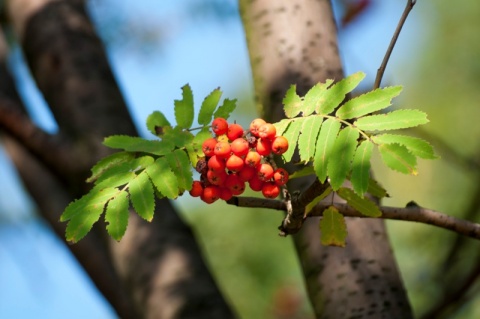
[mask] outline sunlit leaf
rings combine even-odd
[[[336,107],[338,107],[343,101],[348,93],[352,91],[363,79],[366,75],[362,72],[358,72],[349,76],[338,82],[329,88],[322,96],[318,101],[318,105],[315,113],[325,115],[332,113]]]
[[[134,159],[135,155],[131,153],[127,152],[117,152],[106,157],[102,159],[96,164],[91,169],[92,174],[86,181],[90,183],[95,181],[101,175],[107,170],[114,166],[116,166]]]
[[[107,201],[118,193],[118,188],[107,188],[93,193],[89,193],[85,195],[79,199],[74,201],[69,204],[61,216],[60,221],[64,222],[80,215],[80,219],[100,210],[100,214],[102,212]]]
[[[342,187],[336,192],[340,197],[347,201],[348,206],[349,205],[362,214],[366,216],[373,217],[378,217],[382,215],[381,211],[376,204],[367,198],[358,196],[352,189]]]
[[[171,153],[166,155],[166,159],[167,159],[171,169],[177,178],[179,191],[182,192],[186,190],[190,190],[191,186],[193,182],[192,173],[190,167],[190,162],[186,152],[182,150],[178,149]]]
[[[288,140],[289,145],[288,149],[283,155],[285,162],[290,162],[296,148],[297,142],[302,126],[302,119],[300,118],[298,119],[292,120],[290,124],[285,132],[283,132],[283,136]]]
[[[428,123],[427,115],[423,112],[418,110],[413,110],[404,109],[400,110],[397,110],[389,113],[377,115],[372,115],[363,117],[357,120],[354,125],[360,129],[366,131],[371,131],[392,130],[413,127]]]
[[[131,152],[143,152],[150,153],[156,155],[164,155],[172,151],[174,147],[174,145],[172,141],[166,139],[161,141],[157,140],[147,140],[139,137],[135,137],[123,135],[116,135],[105,138],[103,144],[108,147],[116,149],[122,149]]]
[[[160,194],[167,197],[171,199],[177,198],[179,194],[178,183],[177,178],[171,169],[166,158],[164,157],[159,157],[153,164],[146,168],[146,172],[149,176],[152,182]]]
[[[189,144],[193,141],[194,137],[192,133],[183,129],[179,127],[175,127],[164,134],[163,139],[167,140],[175,145],[175,147],[180,148],[185,147],[185,145]]]
[[[333,148],[338,133],[340,129],[340,122],[330,118],[325,121],[322,125],[317,139],[315,155],[314,160],[314,169],[319,181],[323,183],[325,181],[327,174],[327,164]]]
[[[182,87],[182,100],[174,100],[174,110],[177,126],[188,129],[192,126],[194,115],[194,109],[193,94],[191,89],[188,84]]]
[[[311,116],[304,118],[301,130],[300,131],[301,133],[298,139],[298,147],[301,161],[308,162],[314,156],[317,138],[323,119],[322,117],[318,116]]]
[[[327,94],[327,89],[334,81],[328,78],[325,83],[318,83],[309,90],[306,94],[304,98],[302,110],[302,115],[305,116],[311,115],[317,108],[319,104],[324,103],[324,95]]]
[[[391,169],[405,174],[417,175],[416,167],[416,163],[417,164],[415,155],[411,154],[406,147],[398,144],[381,144],[378,148],[382,159],[385,164]]]
[[[119,194],[108,202],[105,215],[105,220],[107,223],[107,230],[110,236],[114,239],[118,241],[123,237],[127,228],[129,215],[129,207],[128,192],[120,192]]]
[[[320,221],[320,227],[321,241],[322,245],[329,246],[334,246],[345,247],[346,243],[347,231],[346,224],[343,216],[333,205],[324,210],[323,215]]]
[[[277,135],[283,135],[284,132],[292,121],[291,119],[284,119],[279,122],[273,123],[276,129]]]
[[[357,141],[359,134],[357,130],[349,126],[340,131],[335,141],[328,159],[327,170],[333,190],[337,190],[342,185],[351,169],[351,163],[353,159],[357,145]]]
[[[336,111],[336,116],[342,119],[349,119],[363,116],[373,112],[381,110],[386,108],[391,105],[391,100],[395,97],[399,95],[402,89],[402,86],[396,86],[394,87],[390,87],[378,89],[368,92],[348,101]]]
[[[128,190],[130,195],[130,200],[134,209],[140,217],[150,222],[153,218],[155,205],[154,192],[153,186],[148,175],[145,171],[140,173],[137,177],[130,182]]]
[[[237,100],[235,99],[225,99],[220,107],[216,110],[214,114],[214,118],[218,118],[220,117],[226,119],[227,119],[234,110],[236,107]]]
[[[292,118],[296,116],[301,112],[302,108],[302,99],[298,95],[296,92],[296,85],[291,85],[289,89],[287,90],[286,95],[283,100],[285,114],[288,118]]]
[[[218,104],[221,97],[222,93],[218,87],[217,89],[213,90],[204,100],[202,103],[198,116],[198,123],[201,125],[208,125],[212,121],[213,115],[214,112]]]
[[[372,136],[373,141],[378,144],[391,144],[396,143],[404,146],[414,155],[426,159],[434,159],[438,158],[434,151],[432,146],[426,141],[422,139],[414,137],[401,135],[391,134],[382,134],[380,135]]]
[[[364,140],[356,150],[352,165],[352,170],[351,181],[354,191],[361,197],[363,197],[368,188],[369,184],[370,176],[370,161],[372,153],[373,147],[373,143],[368,140]]]
[[[96,189],[106,188],[102,185],[121,186],[122,178],[126,179],[128,176],[132,177],[132,173],[136,172],[145,168],[153,163],[154,161],[153,157],[149,156],[142,156],[121,164],[114,166],[103,172],[103,174],[95,181]],[[113,185],[114,182],[117,185]]]
[[[164,132],[166,127],[171,127],[171,125],[167,119],[164,114],[159,111],[154,111],[154,112],[150,114],[147,118],[146,123],[146,125],[149,131],[153,134],[157,136],[161,136]]]

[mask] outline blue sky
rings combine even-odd
[[[0,175],[3,181],[0,193],[0,318],[114,318],[115,316],[100,297],[59,238],[53,235],[50,229],[36,218],[33,212],[33,206],[23,192],[21,184],[5,154],[0,149]],[[194,91],[196,106],[212,90],[220,86],[224,92],[224,97],[234,98],[240,86],[251,90],[249,63],[241,24],[237,18],[215,23],[200,19],[192,23],[176,23],[166,38],[162,49],[146,56],[140,56],[124,51],[110,51],[109,54],[113,68],[136,123],[141,133],[148,134],[144,127],[145,118],[152,112],[161,108],[173,122],[172,108],[174,99],[179,99],[182,85],[189,83]],[[404,1],[378,1],[376,5],[361,19],[342,32],[340,39],[347,74],[361,70],[367,73],[367,79],[372,82],[404,5]],[[116,4],[129,14],[152,21],[173,21],[171,17],[184,15],[182,11],[190,1],[135,1],[117,0]],[[414,11],[399,40],[399,44],[392,57],[385,79],[391,82],[399,82],[390,74],[395,65],[404,64],[400,57],[409,55],[415,44],[424,34]],[[55,126],[33,85],[25,80],[28,71],[16,67],[17,80],[22,84],[20,89],[26,97],[32,115],[38,124],[51,132],[55,131]],[[19,59],[21,55],[17,52],[12,59]],[[249,101],[251,95],[240,97]]]

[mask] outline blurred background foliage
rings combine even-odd
[[[428,139],[434,144],[441,160],[420,162],[418,177],[406,176],[386,170],[379,161],[374,170],[375,175],[392,196],[383,203],[392,206],[403,206],[412,199],[423,206],[480,223],[480,126],[476,122],[480,117],[480,19],[480,2],[439,0],[432,2],[418,1],[387,69],[384,85],[404,84],[404,93],[396,101],[396,107],[421,109],[427,112],[431,122],[423,130],[411,130],[411,134]],[[210,265],[222,290],[242,318],[314,318],[306,294],[298,262],[291,239],[278,237],[276,228],[282,219],[281,212],[231,207],[221,203],[208,206],[187,197],[174,203],[195,230]],[[474,306],[480,301],[480,264],[479,243],[427,225],[388,221],[392,243],[416,315],[420,318],[480,318],[480,309]],[[204,29],[206,24],[220,29],[239,22],[236,1],[209,0],[205,1],[186,0],[164,5],[162,19],[152,13],[146,5],[136,11],[131,11],[124,1],[90,0],[89,9],[110,55],[121,59],[141,59],[146,67],[152,66],[159,77],[147,89],[154,90],[170,77],[164,64],[154,64],[152,60],[164,57],[168,64],[167,51],[176,37],[184,36],[188,29]],[[368,31],[380,28],[378,20],[386,14],[383,1],[333,0],[338,21],[358,2],[368,3],[362,12],[346,26],[338,26],[342,45],[356,29]],[[223,71],[231,74],[229,98],[239,97],[240,106],[232,118],[245,125],[254,117],[251,83],[235,76],[235,66]],[[381,61],[368,61],[370,52],[343,52],[348,74],[362,69],[372,76]],[[394,0],[396,8],[388,19],[396,22],[406,1]],[[142,110],[131,109],[142,125],[146,115],[155,109]],[[383,53],[390,38],[389,34],[375,50]],[[22,59],[12,58],[12,70],[21,68]],[[0,217],[4,234],[9,218]],[[124,86],[127,101],[132,93]],[[7,210],[4,195],[1,210]],[[179,97],[181,83],[173,96]],[[205,43],[211,46],[222,45],[218,43]],[[351,61],[363,61],[363,65],[356,64]],[[120,78],[125,75],[115,69]],[[206,79],[216,74],[204,74]]]

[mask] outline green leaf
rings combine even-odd
[[[125,233],[128,224],[129,212],[129,207],[128,192],[120,192],[119,194],[108,202],[105,215],[105,221],[108,223],[106,228],[110,236],[114,239],[118,241],[122,238]]]
[[[164,140],[160,141],[156,140],[148,140],[138,137],[134,137],[122,135],[116,135],[105,138],[103,144],[108,147],[116,149],[122,149],[126,151],[133,152],[143,152],[150,153],[156,155],[164,155],[169,153],[173,150],[174,146],[173,142],[168,140]]]
[[[283,135],[283,134],[292,121],[291,119],[284,119],[279,122],[273,123],[276,129],[277,136],[279,136]]]
[[[322,125],[317,140],[315,155],[314,160],[314,169],[317,176],[320,182],[324,183],[327,175],[327,163],[331,154],[338,133],[340,129],[340,122],[336,121],[335,119],[329,118]]]
[[[378,144],[391,144],[396,143],[405,146],[412,154],[421,158],[428,159],[434,159],[438,158],[434,151],[432,146],[426,141],[422,139],[414,137],[401,135],[389,134],[383,134],[381,135],[372,136],[373,141]]]
[[[336,111],[336,116],[342,119],[349,119],[363,116],[370,113],[384,109],[391,105],[391,100],[395,97],[399,95],[402,89],[402,86],[397,86],[393,87],[390,87],[379,89],[366,93],[348,101]]]
[[[351,188],[345,188],[341,187],[337,192],[340,197],[347,201],[348,206],[349,205],[362,214],[366,216],[373,217],[380,217],[382,214],[380,210],[376,204],[368,199],[367,198],[358,196]]]
[[[298,115],[302,110],[302,99],[298,95],[296,92],[296,85],[291,85],[286,94],[285,98],[283,99],[284,109],[285,113],[288,118],[292,118]]]
[[[329,186],[322,194],[314,198],[315,199],[308,204],[307,204],[305,208],[304,216],[307,216],[316,205],[322,200],[332,193],[332,188]]]
[[[352,170],[351,181],[354,191],[361,197],[363,197],[368,188],[369,184],[370,176],[370,161],[372,153],[373,147],[373,143],[368,140],[364,140],[356,150],[352,165]]]
[[[214,114],[214,118],[218,118],[220,117],[226,119],[230,116],[231,113],[235,110],[237,101],[236,99],[231,100],[229,99],[225,99],[220,107],[216,110]]]
[[[345,221],[343,216],[335,207],[331,206],[324,210],[322,219],[320,221],[321,243],[326,246],[334,246],[345,247],[346,243],[345,242],[347,235],[347,230]]]
[[[392,130],[413,127],[424,124],[428,123],[427,115],[423,112],[418,110],[411,110],[403,109],[384,114],[376,115],[372,115],[360,118],[353,124],[358,128],[365,131],[388,130]]]
[[[166,159],[167,159],[171,169],[177,178],[179,191],[182,192],[186,190],[190,190],[193,182],[192,172],[191,172],[189,159],[185,151],[179,149],[171,153],[166,155]]]
[[[85,195],[79,199],[72,202],[68,205],[63,213],[60,218],[60,222],[64,222],[78,216],[87,218],[86,217],[90,214],[96,213],[99,209],[101,214],[103,211],[104,207],[108,200],[113,197],[117,194],[118,190],[117,188],[107,188],[95,192],[91,192]]]
[[[177,177],[175,175],[171,170],[168,163],[167,159],[163,157],[159,157],[153,164],[146,168],[146,172],[149,176],[153,184],[161,195],[171,199],[178,197],[179,193]]]
[[[333,146],[328,160],[327,171],[330,178],[330,183],[333,189],[336,190],[342,185],[351,169],[351,163],[353,159],[357,145],[357,140],[359,135],[358,131],[350,126],[348,126],[341,130]]]
[[[292,120],[290,124],[285,132],[283,132],[283,136],[288,140],[289,146],[287,150],[283,155],[285,162],[290,162],[296,148],[297,142],[302,126],[302,118],[297,118],[299,119]]]
[[[112,167],[104,172],[95,182],[95,188],[100,189],[105,187],[105,185],[110,185],[111,187],[118,186],[128,183],[128,179],[125,183],[125,180],[132,176],[133,173],[146,168],[147,166],[151,165],[154,161],[153,157],[149,156],[141,156],[143,157],[136,158],[128,162],[123,163]]]
[[[406,147],[398,144],[381,144],[378,148],[382,159],[385,164],[391,169],[405,174],[417,175],[416,167],[416,163],[417,164],[415,155],[411,154]]]
[[[150,222],[153,218],[155,205],[154,195],[154,191],[153,186],[149,178],[148,174],[144,171],[129,183],[129,189],[130,199],[133,207],[139,216],[146,220]]]
[[[198,118],[198,123],[201,125],[209,125],[212,120],[213,114],[221,97],[222,93],[219,88],[218,88],[213,91],[206,97],[202,103],[199,113]]]
[[[182,100],[174,100],[174,110],[177,126],[187,129],[191,127],[193,122],[194,114],[194,109],[193,94],[189,85],[187,84],[182,87]]]
[[[319,133],[323,118],[319,116],[310,116],[304,118],[301,130],[300,131],[301,133],[298,140],[298,145],[299,153],[301,161],[308,162],[314,156],[317,138],[318,133]]]
[[[334,81],[328,78],[325,83],[318,83],[310,89],[307,93],[304,98],[302,110],[302,116],[306,116],[310,115],[316,110],[320,103],[324,103],[324,95],[326,94],[328,88]]]
[[[164,114],[159,111],[155,111],[148,116],[146,121],[146,125],[149,131],[153,134],[157,136],[161,136],[164,132],[166,127],[170,128],[172,126],[171,125],[167,119]]]
[[[315,172],[313,166],[304,166],[303,168],[297,171],[296,171],[289,176],[289,180],[296,178],[298,178],[307,176],[311,175],[316,173]]]
[[[193,141],[194,137],[192,133],[183,129],[182,128],[177,126],[171,130],[167,131],[163,137],[163,140],[167,140],[175,145],[175,147],[180,148],[184,147],[189,144]]]
[[[390,197],[386,190],[375,180],[376,179],[371,178],[369,180],[367,192],[373,196],[380,199],[386,197]]]
[[[132,160],[136,157],[134,154],[126,152],[117,152],[106,157],[102,159],[96,164],[91,168],[92,175],[85,181],[89,183],[93,182],[97,179],[106,171],[112,167]]]
[[[344,100],[346,95],[354,89],[361,81],[366,75],[362,72],[358,72],[351,75],[338,82],[325,92],[319,101],[316,109],[316,113],[322,115],[326,115],[332,113],[337,106]]]

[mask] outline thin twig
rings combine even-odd
[[[407,0],[407,4],[399,21],[396,29],[390,43],[383,60],[380,66],[377,71],[377,75],[374,84],[373,89],[379,88],[383,76],[390,57],[398,38],[404,24],[410,12],[413,8],[416,3],[416,0]]]
[[[476,239],[480,239],[480,224],[475,223],[457,218],[429,209],[424,208],[417,206],[410,206],[403,208],[383,206],[379,207],[382,214],[379,218],[395,220],[410,221],[422,223],[431,225],[446,229]],[[247,207],[266,208],[278,210],[286,210],[286,204],[282,201],[249,197],[235,197],[230,200],[227,203],[242,207]],[[370,218],[367,216],[363,215],[347,204],[339,203],[332,203],[345,217],[353,217]],[[320,202],[311,212],[307,217],[322,216],[325,209],[333,205],[330,203],[324,203]]]

